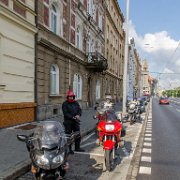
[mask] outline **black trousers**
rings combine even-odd
[[[67,134],[71,134],[73,132],[79,131],[80,133],[80,124],[77,120],[71,119],[73,120],[64,120],[64,124],[63,122],[65,129],[65,133]],[[80,148],[81,136],[80,136],[76,138],[75,141],[75,150],[79,149]],[[69,147],[70,150],[72,150],[71,144]]]

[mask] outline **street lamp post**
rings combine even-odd
[[[123,81],[123,111],[124,115],[126,112],[126,108],[127,94],[127,72],[128,56],[128,44],[129,46],[128,39],[129,35],[128,32],[129,34],[128,30],[129,16],[129,0],[126,0],[126,29],[125,44],[125,51],[124,62],[124,66]]]

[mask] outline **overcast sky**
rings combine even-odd
[[[180,0],[159,0],[155,1],[149,0],[129,0],[130,4],[129,19],[129,37],[134,37],[135,41],[136,47],[142,60],[147,59],[149,66],[150,72],[170,72],[180,73],[180,19],[179,21],[180,15]],[[176,87],[180,86],[180,75],[170,74],[161,74],[160,77],[156,73],[151,73],[155,78],[159,78],[161,87],[167,89],[171,87]],[[121,10],[126,18],[126,13],[125,8],[126,4],[126,0],[118,0]]]

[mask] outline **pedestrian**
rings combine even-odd
[[[64,123],[65,131],[67,134],[71,134],[72,132],[79,131],[80,133],[80,118],[82,111],[79,104],[75,99],[75,95],[72,90],[68,90],[66,98],[67,98],[65,102],[64,101],[62,105],[62,109],[64,116]],[[84,150],[80,148],[81,137],[79,135],[79,137],[75,139],[75,151],[82,152],[84,152]],[[74,150],[73,152],[72,147],[70,144],[69,148],[69,152],[70,154],[74,154]]]

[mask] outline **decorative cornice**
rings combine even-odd
[[[70,52],[68,52],[59,47],[56,46],[47,40],[43,38],[42,38],[38,41],[38,45],[39,44],[45,47],[46,47],[51,50],[56,52],[56,53],[61,55],[67,58],[73,60],[71,61],[77,62],[83,65],[88,65],[86,64],[88,63],[83,60],[79,58]]]

